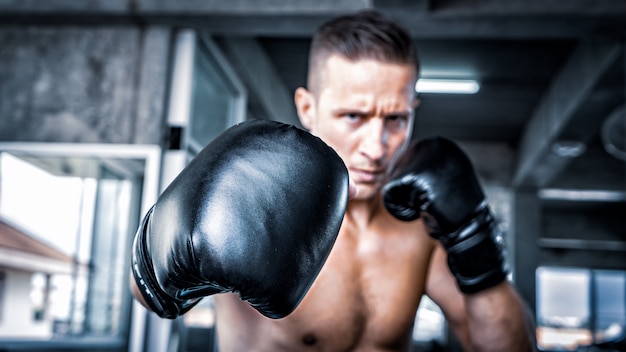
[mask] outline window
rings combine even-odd
[[[175,149],[181,148],[189,153],[192,158],[206,145],[227,128],[245,120],[247,103],[247,92],[234,70],[211,37],[205,34],[198,35],[194,30],[185,29],[178,32],[176,38],[172,79],[172,85],[170,89],[169,108],[167,119],[169,126],[183,128],[180,144]]]
[[[29,296],[32,309],[32,316],[33,321],[44,321],[46,317],[49,303],[49,293],[50,275],[39,273],[33,273],[31,277]]]
[[[612,341],[619,338],[623,338],[626,325],[626,272],[612,271],[594,271],[593,274],[594,283],[593,288],[593,302],[594,321],[593,319],[594,342],[597,343]]]
[[[244,120],[245,116],[244,112],[246,100],[243,86],[239,82],[216,46],[208,37],[200,36],[197,40],[194,62],[194,70],[188,133],[187,144],[193,154],[197,154],[202,148],[229,127]]]
[[[3,307],[5,304],[6,299],[5,298],[5,272],[1,271],[0,272],[0,324],[2,323],[4,315],[4,312]]]
[[[623,338],[626,325],[626,272],[618,271],[547,267],[539,267],[536,272],[537,288],[537,331],[538,347],[543,350],[574,350],[580,346],[585,346],[604,342],[615,341]]]
[[[445,344],[446,340],[446,325],[445,318],[442,311],[438,305],[432,301],[429,297],[424,295],[420,303],[416,316],[413,334],[413,340],[416,342],[424,342],[441,345]]]
[[[6,290],[0,290],[0,311],[12,319],[0,321],[0,348],[25,341],[41,343],[36,349],[54,346],[69,350],[87,350],[89,343],[97,343],[100,348],[123,351],[129,329],[131,299],[128,284],[130,247],[141,213],[146,213],[145,204],[152,204],[156,195],[159,147],[116,145],[85,145],[0,143],[0,257],[0,271],[6,275],[2,283]]]

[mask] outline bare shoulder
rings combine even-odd
[[[397,240],[402,243],[406,249],[410,249],[414,246],[421,248],[420,253],[425,254],[423,251],[425,250],[429,258],[439,243],[428,234],[426,227],[421,219],[418,219],[414,221],[401,221],[396,219],[388,213],[382,213],[379,225],[374,228],[385,240],[392,241]]]

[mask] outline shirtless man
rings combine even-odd
[[[497,230],[471,168],[460,150],[445,140],[434,140],[409,146],[413,124],[413,110],[419,105],[414,90],[418,72],[418,61],[408,33],[391,20],[372,12],[363,12],[333,20],[320,28],[312,43],[307,88],[299,88],[295,93],[295,104],[303,126],[334,149],[346,165],[350,179],[356,186],[356,194],[348,201],[337,238],[319,274],[295,310],[276,320],[241,299],[239,294],[227,293],[215,295],[219,347],[221,351],[410,351],[414,318],[422,296],[426,294],[441,307],[451,328],[466,351],[534,351],[534,330],[525,306],[514,288],[505,278],[507,271],[502,248],[498,245]],[[441,182],[431,179],[436,170],[445,170],[447,178],[451,166],[457,175]],[[135,289],[135,295],[145,305],[144,297]],[[473,244],[463,243],[464,236],[473,239]],[[408,194],[419,194],[421,198],[409,199]]]

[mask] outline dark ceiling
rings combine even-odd
[[[416,112],[415,137],[443,135],[463,143],[484,173],[492,172],[492,177],[515,187],[626,190],[626,162],[607,153],[600,133],[603,125],[610,115],[623,104],[626,93],[624,82],[624,35],[626,31],[626,4],[606,1],[571,1],[566,6],[562,2],[534,1],[377,1],[373,7],[396,18],[410,29],[417,45],[421,61],[421,78],[475,78],[481,83],[480,91],[473,95],[421,94],[421,104]],[[309,36],[281,33],[272,35],[260,34],[257,38],[277,68],[277,72],[290,92],[304,84]],[[566,152],[573,142],[584,146],[584,154],[574,158],[558,156],[555,149],[561,142]],[[618,125],[621,147],[626,143],[626,118]]]
[[[311,34],[323,22],[337,15],[365,8],[373,8],[395,18],[409,29],[417,45],[421,61],[421,76],[425,78],[475,78],[481,83],[481,90],[475,95],[448,95],[422,94],[415,127],[416,137],[442,135],[455,139],[468,149],[482,173],[515,188],[556,188],[610,190],[626,201],[626,162],[607,152],[600,132],[610,116],[616,122],[610,129],[614,145],[623,150],[626,143],[626,120],[618,111],[626,98],[625,73],[626,2],[621,0],[399,0],[235,1],[209,1],[191,0],[172,2],[149,0],[119,0],[95,9],[85,9],[66,1],[57,1],[62,10],[40,12],[30,5],[18,5],[12,1],[0,1],[0,21],[7,23],[73,23],[77,24],[110,23],[135,23],[192,27],[221,40],[246,38],[255,40],[264,51],[286,91],[291,95],[296,87],[304,85],[308,47]],[[576,158],[558,155],[572,153],[576,144],[583,146],[584,153]]]
[[[561,67],[576,45],[574,40],[542,40],[462,39],[423,39],[416,40],[421,63],[421,78],[475,78],[482,84],[479,93],[471,95],[420,94],[420,107],[416,111],[416,136],[443,135],[452,138],[470,141],[504,142],[517,147],[525,125],[555,72]],[[303,85],[306,78],[306,64],[309,38],[286,38],[260,37],[260,42],[275,64],[289,91]]]

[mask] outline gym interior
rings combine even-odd
[[[410,30],[420,57],[420,82],[461,80],[471,91],[449,92],[417,87],[421,103],[416,112],[414,138],[442,135],[458,142],[472,159],[505,237],[511,277],[535,318],[538,350],[545,351],[626,351],[626,3],[618,0],[526,1],[451,0],[181,1],[134,0],[90,1],[51,0],[43,2],[0,1],[0,351],[194,352],[213,351],[215,314],[211,297],[176,320],[159,319],[133,300],[129,288],[130,247],[142,216],[185,165],[211,140],[230,126],[251,119],[275,120],[300,126],[293,103],[294,89],[305,85],[310,36],[319,25],[336,15],[372,8],[397,19]],[[425,296],[415,317],[414,351],[461,351],[437,305]]]

